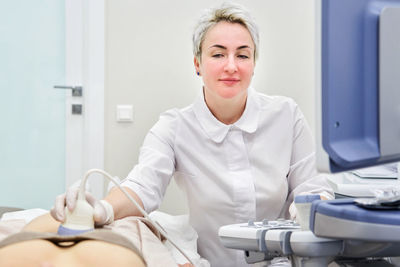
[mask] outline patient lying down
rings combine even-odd
[[[161,266],[177,266],[177,265],[169,252],[161,242],[161,237],[155,229],[150,230],[143,218],[133,217],[128,217],[117,221],[109,226],[76,236],[72,237],[65,237],[55,234],[59,226],[59,222],[55,221],[48,213],[35,219],[23,228],[21,232],[9,236],[0,242],[0,266],[39,266],[43,267],[60,266]]]

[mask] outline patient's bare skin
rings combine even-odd
[[[60,224],[60,222],[58,222],[51,217],[49,213],[42,215],[33,220],[25,226],[22,230],[22,231],[26,231],[45,232],[56,233]]]
[[[61,248],[46,240],[30,240],[10,245],[0,249],[0,266],[15,266],[28,267],[32,266],[49,267],[78,266],[76,267],[93,266],[133,266],[142,267],[146,266],[140,257],[132,251],[124,247],[102,241],[90,240],[80,242],[72,247],[65,248]],[[56,233],[60,223],[53,219],[50,214],[45,214],[33,220],[22,229],[22,231],[39,232],[45,232]],[[177,265],[180,267],[194,267],[188,263],[183,265]]]
[[[0,249],[0,266],[39,266],[43,267],[58,266],[121,266],[136,266],[141,267],[145,265],[141,258],[134,252],[124,247],[102,241],[92,240],[88,240],[82,241],[71,247],[63,248],[55,245],[49,241],[43,240],[30,240],[12,244]],[[48,213],[35,219],[24,228],[23,231],[48,232],[56,232],[59,225]]]

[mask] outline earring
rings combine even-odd
[[[197,72],[197,75],[200,76],[200,74],[201,73]]]

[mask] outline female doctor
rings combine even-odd
[[[216,8],[207,10],[200,19],[193,33],[194,66],[197,75],[201,77],[204,85],[196,100],[186,108],[169,110],[161,115],[158,121],[147,134],[140,152],[139,161],[122,184],[147,212],[155,211],[161,203],[166,189],[173,176],[186,194],[188,201],[190,223],[198,233],[198,253],[214,266],[246,266],[242,252],[223,248],[218,237],[218,229],[223,225],[246,222],[251,219],[256,220],[295,216],[295,209],[292,203],[295,195],[303,193],[321,194],[324,198],[332,198],[332,193],[324,178],[316,174],[313,142],[309,127],[301,111],[294,101],[286,97],[264,95],[250,87],[257,57],[259,40],[257,26],[247,11],[239,5],[226,3]],[[111,223],[115,219],[141,214],[118,189],[113,189],[105,199],[97,202],[95,220],[98,225]],[[64,203],[72,210],[74,206],[76,195],[72,189],[57,198],[52,214],[56,220],[64,221]]]

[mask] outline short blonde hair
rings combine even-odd
[[[204,40],[207,32],[211,27],[215,25],[219,22],[224,21],[232,23],[238,23],[244,26],[249,32],[251,36],[254,43],[254,55],[255,61],[258,57],[259,34],[258,28],[254,20],[251,16],[249,12],[242,6],[238,4],[230,2],[225,2],[220,6],[205,10],[205,11],[198,21],[196,25],[194,30],[192,39],[193,43],[193,52],[198,61],[201,62],[201,54],[202,52],[201,47]]]

